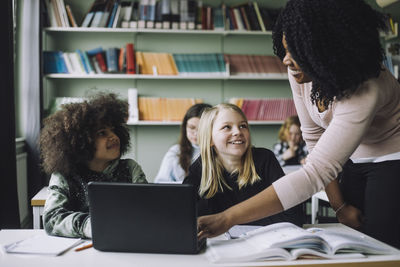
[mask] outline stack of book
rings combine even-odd
[[[52,27],[78,27],[75,18],[69,5],[65,5],[64,0],[45,0],[45,7],[44,5],[45,11],[48,15],[48,20],[47,24]]]
[[[118,73],[136,74],[134,46],[133,43],[128,43],[125,47],[119,48],[111,48],[103,49],[101,46],[87,51],[83,51],[79,49],[73,52],[49,51],[43,51],[44,71],[45,74],[53,73],[86,74]]]
[[[224,59],[224,55],[220,53],[200,53],[196,54],[173,54],[173,59],[174,59],[180,75],[226,75],[227,73],[226,68],[226,64]]]
[[[150,121],[181,121],[183,118],[187,110],[194,104],[204,102],[200,99],[190,98],[171,98],[149,97],[138,97],[139,120]]]
[[[178,70],[174,60],[172,54],[168,53],[162,53],[140,52],[136,52],[136,62],[140,74],[155,75],[178,75]]]
[[[237,98],[233,98],[229,100],[229,102],[238,106],[242,109],[246,116],[248,120],[273,121],[280,121],[285,120],[288,116],[297,115],[293,99],[284,98],[268,99],[249,99]]]
[[[265,76],[272,73],[287,73],[287,69],[278,57],[274,56],[266,55],[246,55],[228,54],[224,55],[225,60],[229,65],[230,74],[237,75],[250,75]]]
[[[69,6],[64,4],[64,0],[45,0],[45,11],[48,16],[48,25],[52,27],[94,27],[117,28],[132,28],[190,30],[231,30],[254,31],[267,31],[272,29],[279,11],[259,6],[257,2],[251,1],[245,3],[228,6],[224,3],[218,6],[205,5],[202,1],[190,0],[94,0],[88,11],[84,15],[81,23],[78,26]]]
[[[72,52],[50,51],[44,51],[43,55],[44,63],[44,73],[94,74],[111,73],[141,74],[148,75],[177,75],[186,76],[191,75],[226,76],[230,75],[263,76],[267,76],[271,74],[278,74],[287,73],[286,68],[277,56],[258,55],[247,55],[212,53],[199,53],[195,54],[138,52],[140,51],[135,52],[133,43],[129,43],[125,46],[120,48],[109,48],[105,49],[98,47],[87,51],[77,50]]]

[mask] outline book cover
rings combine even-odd
[[[90,25],[90,27],[99,27],[103,14],[104,16],[104,11],[100,10],[96,11],[95,11],[93,19]]]
[[[171,19],[170,1],[171,0],[160,0],[161,10],[162,28],[165,29],[170,29]]]
[[[135,88],[130,88],[128,89],[128,93],[129,117],[127,123],[133,123],[138,121],[139,119],[138,97],[138,90]]]
[[[69,74],[73,74],[75,72],[73,68],[72,64],[67,54],[65,53],[63,53],[63,56],[65,64],[67,68]]]
[[[51,0],[51,4],[52,8],[53,8],[57,23],[58,27],[64,27],[62,20],[60,11],[59,10],[57,0]]]
[[[146,28],[153,29],[155,25],[156,7],[156,1],[154,0],[148,0],[147,13]]]
[[[49,21],[49,26],[54,27],[58,27],[58,24],[56,19],[55,10],[54,10],[52,2],[49,0],[45,0],[45,5]]]
[[[58,70],[56,62],[56,58],[54,52],[55,51],[43,51],[43,70],[45,74],[54,73],[58,73]]]
[[[115,0],[113,7],[110,13],[108,23],[107,21],[107,26],[108,28],[112,28],[114,23],[114,21],[116,14],[117,11],[119,6],[119,2],[120,2],[119,0]]]
[[[90,73],[90,68],[89,70],[88,62],[85,61],[85,58],[82,51],[79,49],[77,49],[76,52],[79,56],[80,60],[81,61],[84,68],[85,73],[88,74]]]
[[[258,21],[257,15],[253,5],[250,1],[247,5],[245,5],[246,12],[248,16],[250,25],[252,30],[255,31],[260,31],[261,29],[261,27]]]
[[[254,9],[256,13],[257,19],[259,23],[261,30],[261,31],[265,32],[266,30],[263,19],[262,20],[261,14],[259,9],[258,4],[257,2],[253,2]]]
[[[62,25],[62,27],[70,27],[70,26],[66,12],[65,7],[64,0],[56,0],[57,5],[58,7],[58,11],[61,19]]]
[[[78,27],[78,25],[77,24],[74,16],[70,6],[68,5],[65,6],[66,10],[70,23],[72,27]]]
[[[118,72],[118,59],[117,48],[108,48],[106,51],[106,55],[107,71],[110,73],[114,73]]]
[[[134,74],[136,73],[135,62],[135,53],[134,44],[132,43],[128,43],[126,46],[126,73],[129,74]]]
[[[115,28],[120,27],[121,15],[121,4],[119,4],[116,11],[112,25],[112,28]]]
[[[95,56],[98,63],[102,72],[107,72],[107,66],[104,54],[106,53],[103,52],[99,52],[101,53],[97,53]]]
[[[179,9],[179,0],[170,0],[170,4],[171,18],[171,28],[174,29],[179,29],[180,16]]]

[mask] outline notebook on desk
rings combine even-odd
[[[91,219],[93,244],[94,248],[103,251],[128,252],[196,254],[205,246],[205,238],[198,243],[197,234],[196,192],[192,185],[184,184],[143,184],[90,182],[88,187],[89,200]]]

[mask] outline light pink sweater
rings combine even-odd
[[[312,104],[310,98],[312,83],[298,84],[289,70],[289,79],[297,112],[300,118],[303,137],[310,152],[308,156],[306,165],[301,169],[285,176],[273,183],[274,188],[284,208],[287,209],[307,199],[317,192],[325,188],[325,186],[335,179],[345,163],[349,159],[376,157],[393,153],[400,152],[400,85],[386,68],[378,78],[370,79],[362,84],[352,97],[333,102],[329,109],[320,113],[316,106]]]

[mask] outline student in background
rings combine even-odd
[[[198,190],[198,216],[220,212],[255,195],[263,190],[284,175],[283,171],[273,153],[269,149],[252,147],[247,118],[240,108],[232,104],[219,104],[205,111],[200,119],[199,130],[199,142],[201,157],[196,160],[189,169],[189,175],[184,179],[184,184],[193,184]],[[288,221],[301,226],[304,222],[305,217],[302,204],[270,217],[249,223],[262,226],[278,222]]]
[[[125,123],[128,116],[128,105],[126,101],[121,100],[114,94],[100,94],[88,101],[63,105],[62,109],[45,119],[43,128],[40,137],[40,143],[42,166],[45,172],[51,176],[48,188],[49,194],[45,204],[43,218],[44,228],[48,234],[57,236],[91,238],[91,226],[89,213],[87,184],[91,181],[146,183],[145,175],[138,163],[131,159],[120,159],[121,155],[127,151],[130,141],[129,132]]]
[[[300,122],[298,116],[294,115],[287,118],[286,119],[280,129],[278,135],[280,142],[273,146],[273,151],[281,166],[294,165],[299,165],[305,163],[305,159],[307,155],[307,150],[306,145],[302,138],[302,134],[300,128]]]
[[[200,153],[197,140],[197,133],[199,121],[202,113],[206,108],[211,108],[211,105],[203,103],[198,103],[189,108],[184,117],[181,125],[180,132],[179,142],[171,147],[169,149],[163,159],[158,173],[155,179],[155,183],[181,183],[187,174],[189,167],[199,155]]]
[[[399,211],[400,195],[400,85],[387,68],[383,66],[384,51],[381,46],[380,30],[386,30],[386,22],[384,16],[361,0],[289,0],[280,14],[273,30],[274,51],[288,68],[288,75],[298,115],[301,121],[303,137],[307,144],[309,152],[306,163],[301,170],[292,172],[279,180],[256,196],[221,213],[199,218],[199,237],[209,237],[223,233],[233,225],[241,224],[268,216],[289,208],[307,199],[313,194],[325,188],[332,207],[341,223],[341,215],[346,214],[361,223],[361,231],[377,239],[396,247],[400,247],[400,215]],[[330,185],[337,182],[336,178],[341,171],[340,195],[329,189]]]

